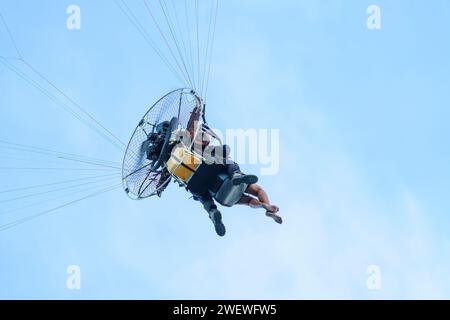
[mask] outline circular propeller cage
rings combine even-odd
[[[203,111],[201,98],[192,89],[178,89],[166,95],[153,105],[140,121],[128,145],[123,162],[122,173],[123,188],[129,197],[135,200],[145,199],[156,195],[167,186],[171,179],[170,175],[166,177],[163,174],[163,167],[157,168],[153,168],[154,162],[147,158],[148,138],[155,133],[158,125],[164,122],[169,122],[174,118],[178,119],[177,129],[186,130],[191,114],[196,107],[201,107],[202,113]],[[198,121],[202,121],[202,115]]]

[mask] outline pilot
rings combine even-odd
[[[192,194],[194,199],[201,202],[214,225],[217,234],[222,237],[226,234],[226,229],[222,219],[222,215],[217,206],[210,192],[211,177],[216,177],[224,173],[230,177],[233,185],[237,186],[242,184],[249,185],[238,204],[245,205],[257,209],[261,208],[266,210],[266,216],[270,217],[277,223],[282,224],[284,220],[278,215],[279,209],[277,206],[271,204],[267,193],[257,184],[258,178],[254,175],[247,175],[242,173],[238,164],[230,160],[229,155],[231,149],[227,146],[211,146],[211,136],[206,133],[201,133],[196,135],[196,125],[199,119],[201,111],[198,106],[192,113],[187,128],[189,135],[195,139],[193,145],[194,150],[203,155],[204,161],[198,168],[195,174],[189,182],[187,186],[188,191]]]

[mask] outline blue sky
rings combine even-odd
[[[221,3],[208,102],[208,121],[218,128],[254,128],[281,129],[281,168],[278,175],[261,177],[261,182],[280,209],[286,223],[281,227],[266,219],[262,213],[244,208],[223,209],[228,236],[219,240],[203,210],[182,190],[172,185],[161,200],[131,201],[119,190],[79,203],[0,234],[0,298],[86,299],[103,298],[147,299],[284,298],[340,298],[379,299],[450,298],[450,253],[448,192],[450,179],[448,139],[450,52],[449,2],[444,0],[426,1],[278,1],[234,0]],[[0,9],[26,59],[124,140],[128,139],[139,118],[161,95],[180,86],[112,1],[19,1],[1,0]],[[5,67],[0,64],[0,139],[120,162],[123,155]],[[80,177],[75,173],[1,171],[4,189]],[[1,149],[1,167],[14,165],[31,166],[60,164],[43,157],[14,153]],[[65,10],[69,4],[79,4],[82,14],[82,30],[67,31]],[[366,28],[367,6],[377,3],[382,11],[382,30],[372,32]],[[78,264],[82,275],[81,291],[71,291],[66,288],[66,267]],[[367,266],[378,265],[382,273],[382,290],[371,291],[366,288]],[[4,30],[0,28],[0,55],[15,54]],[[2,225],[16,217],[11,214],[0,216]],[[28,215],[39,211],[37,207],[24,213]],[[129,1],[137,9],[140,1]]]

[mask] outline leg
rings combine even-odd
[[[224,164],[227,174],[231,177],[237,173],[241,173],[241,172],[240,168],[238,164],[234,162],[226,164]]]
[[[214,225],[217,234],[222,237],[226,234],[226,229],[222,221],[222,216],[215,203],[213,199],[209,194],[206,194],[202,196],[194,196],[194,199],[200,201],[207,212],[210,218]]]
[[[247,205],[252,208],[255,209],[259,209],[263,208],[266,209],[261,201],[254,197],[249,195],[243,195],[238,203],[238,204]]]
[[[238,164],[230,159],[229,155],[230,153],[230,148],[227,144],[220,147],[216,147],[213,155],[216,159],[216,163],[223,165],[222,172],[227,174],[231,178],[234,185],[245,184],[253,184],[257,182],[258,178],[253,175],[247,175],[242,173]]]
[[[208,213],[212,210],[217,209],[217,207],[212,197],[200,197],[199,200],[202,204],[204,208]]]
[[[235,174],[237,173],[241,173],[241,171],[239,165],[230,159],[229,154],[230,156],[230,148],[228,145],[224,145],[215,148],[213,154],[216,160],[216,163],[220,164],[224,166],[222,171],[227,174],[231,177]]]
[[[250,185],[246,191],[250,195],[243,196],[239,203],[242,204],[247,205],[251,207],[256,209],[263,208],[266,210],[266,215],[274,219],[277,223],[282,224],[282,219],[277,214],[279,210],[278,206],[272,205],[271,206],[268,196],[264,190],[259,186],[255,184]]]
[[[230,162],[225,164],[224,165],[226,173],[230,176],[233,184],[235,185],[246,184],[250,185],[254,184],[258,181],[258,177],[254,175],[247,175],[241,172],[240,168],[238,164],[234,162]]]
[[[276,213],[280,210],[277,206],[273,205],[270,204],[270,201],[268,196],[266,192],[259,185],[253,184],[254,185],[250,185],[246,191],[249,194],[257,198],[258,199],[252,198],[251,197],[250,205],[259,206],[259,208],[263,208],[272,213]]]

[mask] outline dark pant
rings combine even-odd
[[[205,190],[205,191],[200,194],[193,194],[194,196],[194,200],[199,201],[201,202],[204,208],[207,212],[209,212],[213,209],[217,209],[217,207],[215,203],[213,198],[209,192]],[[238,164],[234,162],[226,164],[219,164],[220,168],[219,173],[224,173],[231,177],[235,174],[235,173],[240,172],[240,168]]]
[[[227,145],[223,145],[217,153],[221,153],[220,154],[216,154],[216,152],[213,152],[213,156],[217,156],[215,160],[218,160],[220,165],[223,165],[223,168],[221,169],[221,173],[225,173],[232,177],[236,172],[240,172],[240,168],[238,164],[233,161],[229,161],[230,147]]]

